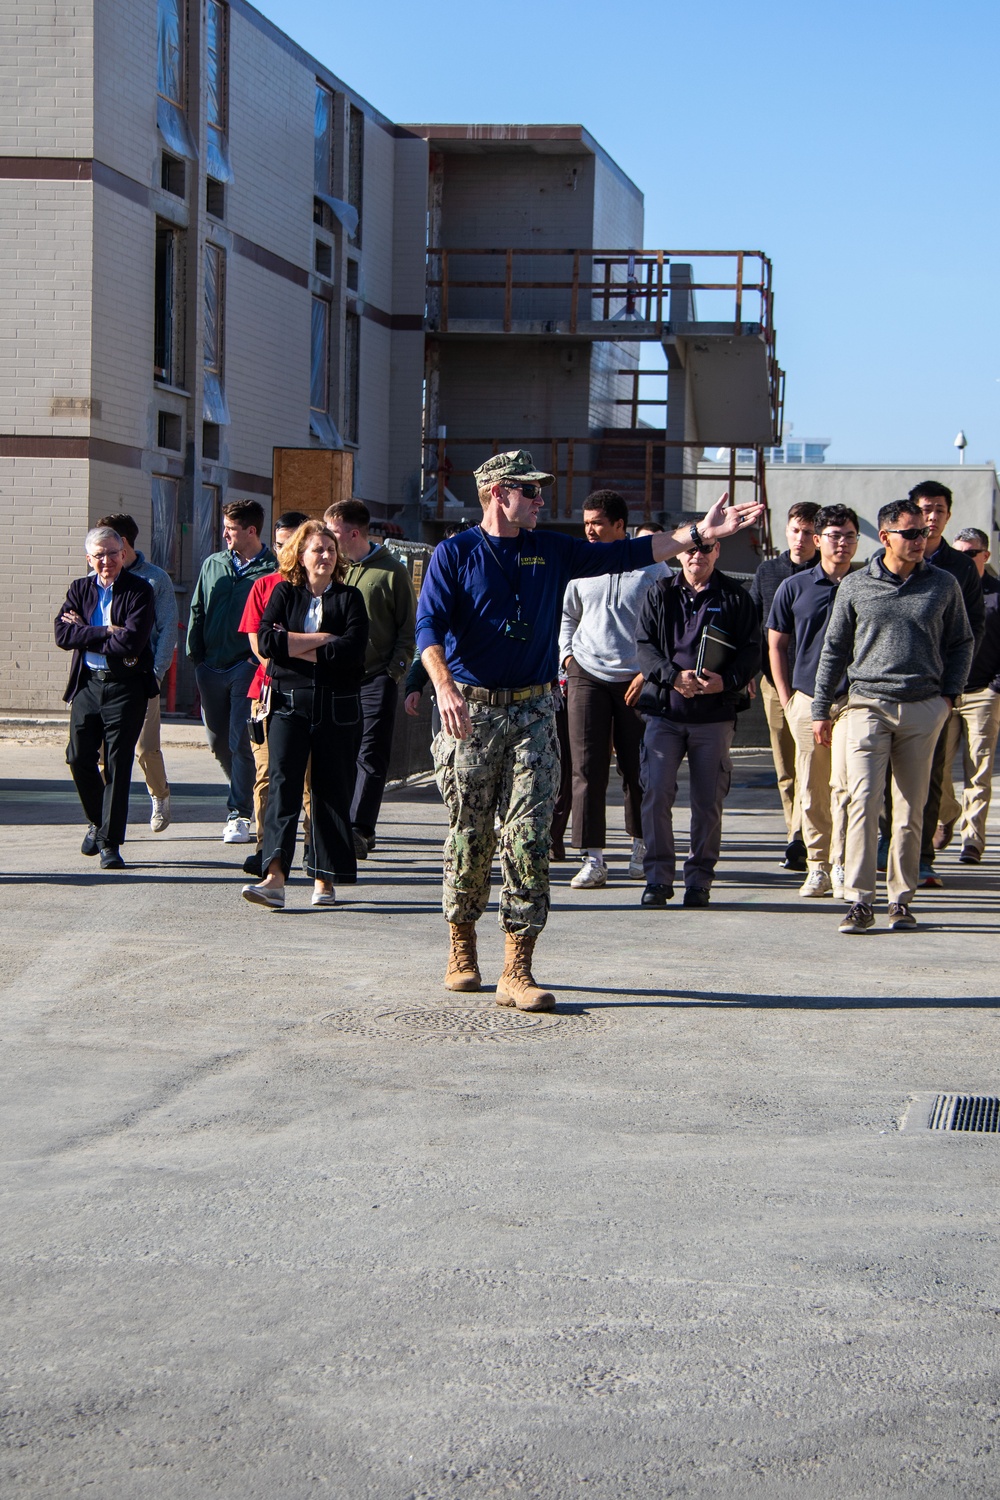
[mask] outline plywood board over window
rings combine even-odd
[[[353,496],[353,453],[349,450],[274,448],[273,453],[273,480],[272,487],[273,513],[277,515],[292,509],[304,512],[311,517],[321,517],[329,505]]]

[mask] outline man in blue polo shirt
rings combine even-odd
[[[775,687],[795,743],[795,776],[807,856],[807,877],[799,892],[804,897],[843,896],[846,819],[846,762],[840,713],[846,701],[846,678],[839,685],[831,707],[832,745],[817,743],[813,733],[812,704],[819,658],[840,580],[848,573],[859,543],[859,522],[854,510],[841,504],[821,508],[814,520],[820,559],[814,567],[784,579],[775,594],[767,622],[770,661]],[[794,642],[794,665],[790,664],[790,649]]]
[[[477,991],[481,986],[474,928],[488,901],[493,855],[499,841],[502,882],[499,917],[506,939],[504,969],[496,990],[497,1003],[526,1010],[552,1010],[555,996],[536,985],[530,969],[534,946],[548,916],[550,824],[560,774],[552,692],[558,669],[558,629],[564,588],[569,579],[641,568],[730,534],[757,519],[762,507],[754,503],[726,508],[724,495],[701,522],[652,536],[603,544],[535,530],[546,487],[554,476],[536,470],[529,452],[497,454],[474,471],[483,512],[481,523],[437,545],[424,579],[417,613],[417,645],[435,690],[443,727],[433,742],[437,781],[450,815],[444,854],[443,912],[450,925],[451,947],[444,985],[453,991]],[[493,829],[502,808],[499,838]]]

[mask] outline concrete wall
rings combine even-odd
[[[996,470],[991,466],[947,466],[939,467],[823,465],[774,465],[767,468],[766,481],[774,542],[779,551],[784,547],[784,529],[788,508],[796,502],[810,502],[822,505],[838,503],[850,505],[859,515],[862,539],[858,556],[868,556],[877,545],[876,513],[883,504],[905,497],[912,487],[923,480],[936,480],[951,488],[954,498],[952,520],[945,534],[950,538],[965,526],[977,526],[994,540],[994,562],[1000,525],[1000,491]],[[723,466],[701,465],[699,471],[697,510],[705,510],[718,494],[720,483],[726,482]]]

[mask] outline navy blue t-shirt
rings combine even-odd
[[[767,628],[794,637],[793,690],[812,698],[815,691],[815,680],[822,648],[840,581],[825,573],[820,562],[813,567],[787,578],[780,584],[775,594],[767,622]],[[839,685],[835,697],[847,692],[846,676]]]
[[[558,669],[558,632],[564,590],[569,579],[642,569],[653,561],[651,538],[628,539],[605,544],[591,543],[556,532],[522,530],[513,538],[488,537],[478,525],[445,540],[435,548],[422,584],[417,611],[417,647],[420,652],[435,644],[444,648],[447,665],[456,681],[496,689],[515,689],[555,679]],[[530,630],[530,640],[519,640],[504,633],[507,622],[518,620]]]

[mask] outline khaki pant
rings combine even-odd
[[[960,695],[946,726],[944,783],[939,811],[939,822],[946,823],[961,820],[961,837],[963,845],[972,845],[982,852],[985,847],[986,825],[991,796],[993,762],[1000,726],[1000,695],[988,688]],[[954,757],[960,743],[962,748],[964,788],[961,804],[956,796],[952,776]]]
[[[264,819],[268,800],[269,780],[269,752],[267,736],[267,721],[264,720],[264,742],[258,745],[251,737],[250,742],[255,768],[255,778],[253,786],[253,803],[258,854],[262,852],[264,832]],[[303,843],[308,847],[310,839],[311,795],[311,756],[306,771],[303,799]],[[251,714],[258,708],[258,700],[251,700]]]
[[[792,840],[799,831],[800,819],[795,779],[795,743],[784,714],[777,691],[763,675],[760,679],[760,689],[764,711],[768,726],[772,755],[775,768],[788,840]]]
[[[847,826],[845,896],[848,901],[874,904],[879,816],[884,803],[887,767],[891,769],[893,811],[886,880],[888,901],[909,904],[919,879],[921,829],[935,746],[949,711],[946,701],[939,696],[918,702],[904,703],[853,697],[843,712],[849,805]]]
[[[846,699],[839,699],[833,705],[831,715],[834,721],[831,747],[816,744],[813,733],[812,698],[796,690],[785,707],[785,715],[796,746],[795,773],[803,839],[806,845],[808,866],[829,872],[833,865],[842,866],[844,862],[847,809],[847,775],[843,713]]]
[[[169,795],[169,787],[160,746],[161,732],[161,698],[157,695],[149,699],[144,721],[137,744],[137,759],[151,797],[162,799]]]

